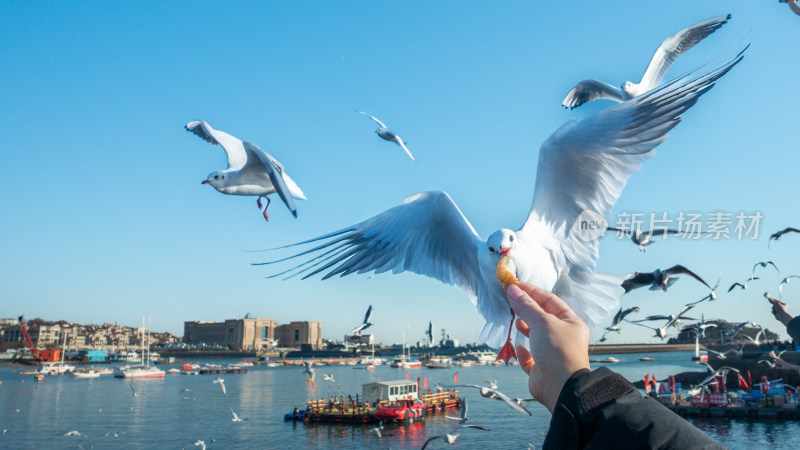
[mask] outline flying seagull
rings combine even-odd
[[[687,320],[695,320],[682,317],[685,313],[694,307],[693,305],[688,305],[683,307],[681,311],[675,316],[652,318],[643,319],[639,321],[626,321],[637,325],[651,329],[655,331],[654,337],[660,337],[662,340],[666,338],[668,328],[676,325],[678,321],[682,319]],[[658,320],[661,319],[667,319],[665,325],[659,328],[653,327],[639,323],[640,321],[654,320]]]
[[[447,386],[450,387],[470,387],[479,389],[480,395],[486,398],[492,399],[505,402],[508,406],[522,414],[531,415],[531,413],[523,406],[519,404],[498,390],[489,387],[471,384],[465,384],[467,385]]]
[[[378,124],[379,128],[375,132],[378,136],[384,140],[395,143],[402,148],[413,161],[415,161],[415,159],[400,136],[397,135],[390,131],[386,125],[377,118],[367,113],[363,112],[359,110],[355,110],[360,114],[364,115],[370,118]]]
[[[800,278],[800,276],[796,275],[790,275],[792,276],[785,277],[781,282],[779,286],[779,294],[781,301],[782,299],[782,289],[784,285],[789,283],[794,278]]]
[[[309,375],[309,382],[313,383],[313,381],[315,377],[315,371],[312,366],[314,364],[310,362],[304,362],[304,371],[301,373],[305,373]]]
[[[737,287],[743,290],[746,290],[750,281],[757,280],[761,279],[759,277],[755,277],[751,275],[743,284],[738,282],[733,283],[729,288],[727,292],[730,292]]]
[[[730,330],[727,334],[730,339],[732,339],[738,335],[743,330],[745,326],[758,327],[759,327],[759,325],[753,322],[752,322],[747,321],[740,324]]]
[[[237,138],[224,132],[214,129],[207,123],[203,121],[191,121],[184,128],[213,145],[220,145],[226,151],[228,166],[225,170],[212,172],[201,184],[209,184],[222,194],[249,196],[257,196],[257,203],[260,210],[262,206],[261,199],[266,198],[267,204],[263,211],[264,218],[268,220],[267,209],[271,201],[268,195],[277,192],[295,218],[297,213],[293,198],[307,200],[301,190],[285,171],[283,165],[270,155],[254,144],[249,142],[243,142]]]
[[[351,332],[353,335],[360,336],[361,331],[373,325],[373,324],[369,322],[372,314],[372,309],[374,308],[370,305],[363,320],[362,324],[352,330]]]
[[[74,430],[66,433],[62,436],[65,436],[76,437],[74,436],[86,438],[87,436],[84,434],[76,430]]]
[[[233,416],[232,421],[237,422],[241,422],[246,420],[248,419],[243,419],[238,416],[234,410],[230,409]]]
[[[433,333],[432,321],[429,321],[429,325],[425,333],[429,340],[429,342],[432,346],[434,340]]]
[[[715,285],[711,290],[709,294],[694,302],[689,303],[686,305],[696,305],[706,300],[713,301],[717,299],[717,295],[716,291],[718,288],[721,281],[722,274],[721,273]]]
[[[739,374],[740,370],[727,366],[723,366],[716,370],[712,371],[712,373],[699,383],[692,389],[688,391],[689,397],[699,395],[707,384],[714,384],[713,382],[716,377],[721,375],[724,379],[727,374],[728,370]],[[709,366],[708,366],[709,370],[713,369]]]
[[[786,3],[790,6],[791,11],[798,15],[800,15],[800,5],[796,4],[798,0],[779,0],[780,3]]]
[[[641,80],[638,84],[627,81],[619,88],[604,82],[595,79],[583,80],[573,87],[562,101],[562,105],[566,108],[572,109],[591,101],[601,99],[607,99],[620,102],[634,98],[657,87],[670,67],[681,54],[687,51],[700,41],[721,27],[732,17],[728,14],[714,17],[700,22],[680,31],[662,42],[655,52]]]
[[[645,247],[654,243],[655,241],[651,239],[653,236],[660,235],[665,236],[669,234],[682,234],[678,231],[668,229],[644,232],[639,229],[633,230],[628,230],[619,228],[609,227],[608,226],[607,231],[614,231],[629,236],[632,242],[639,246],[640,252],[646,252]]]
[[[213,383],[218,384],[219,384],[222,391],[225,396],[227,394],[226,389],[224,382],[224,379],[218,377],[213,380]]]
[[[450,444],[454,444],[456,440],[460,435],[459,433],[453,434],[449,434],[449,433],[442,436],[434,436],[426,440],[421,449],[422,450],[426,449],[431,441],[438,439],[443,439],[446,443]]]
[[[639,307],[632,307],[624,310],[622,308],[617,312],[612,320],[611,326],[605,328],[605,330],[610,331],[620,331],[620,324],[628,315],[632,313],[639,312]]]
[[[306,255],[305,261],[271,277],[303,275],[304,279],[324,272],[323,279],[357,273],[412,272],[463,288],[487,322],[478,339],[500,349],[497,357],[507,363],[515,354],[511,338],[515,315],[496,276],[497,264],[507,255],[515,265],[518,279],[556,293],[590,326],[598,325],[616,307],[621,293],[619,276],[595,272],[598,256],[598,237],[586,239],[578,219],[587,216],[606,221],[628,178],[655,154],[653,149],[664,140],[686,111],[743,57],[743,51],[724,64],[702,75],[682,77],[648,93],[581,118],[572,119],[551,135],[541,146],[531,211],[523,226],[516,231],[501,228],[483,241],[447,193],[440,191],[421,192],[407,197],[403,203],[360,223],[319,237],[280,248],[322,242],[312,248],[289,257],[258,264],[271,264]]]
[[[758,267],[765,268],[769,265],[771,265],[780,275],[780,271],[776,265],[771,261],[761,261],[754,264],[751,275],[751,280],[754,275],[755,271]]]
[[[800,229],[795,228],[791,227],[788,227],[784,229],[774,233],[770,235],[768,243],[768,249],[771,245],[772,240],[779,240],[784,234],[793,232],[796,233],[800,233]]]
[[[480,426],[472,425],[465,425],[470,420],[468,416],[468,410],[467,399],[463,397],[461,406],[459,410],[459,417],[448,416],[444,416],[448,419],[455,420],[459,428],[464,427],[481,429],[486,431],[490,431],[488,428]]]
[[[670,276],[681,274],[686,274],[702,283],[710,289],[713,289],[702,278],[682,265],[675,265],[665,270],[657,269],[652,272],[635,272],[624,279],[621,285],[626,293],[632,290],[645,286],[650,285],[649,290],[656,290],[660,289],[666,292],[669,286],[675,283],[678,279]]]

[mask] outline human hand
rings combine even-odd
[[[796,370],[794,371],[800,370],[800,366],[795,365],[787,362],[782,359],[773,352],[768,355],[773,358],[775,363],[775,368],[782,370]]]
[[[578,370],[590,368],[588,354],[589,329],[585,323],[556,295],[527,283],[508,286],[507,293],[511,305],[518,317],[516,324],[517,329],[530,339],[530,351],[521,345],[516,346],[517,357],[521,367],[529,377],[529,390],[535,399],[540,402],[552,412],[562,389],[568,378]]]
[[[788,306],[786,303],[765,295],[767,299],[772,305],[772,313],[777,320],[786,326],[793,318],[788,311]]]

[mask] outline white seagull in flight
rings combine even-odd
[[[313,248],[285,258],[257,264],[272,264],[302,256],[309,259],[270,277],[304,275],[303,279],[324,272],[323,279],[357,273],[412,272],[463,288],[486,321],[479,339],[493,347],[501,348],[498,357],[507,363],[515,354],[511,339],[515,314],[510,307],[503,287],[495,276],[500,259],[509,255],[515,265],[517,279],[556,293],[590,326],[596,325],[618,306],[622,277],[596,272],[600,232],[587,240],[578,216],[607,221],[613,207],[629,177],[656,153],[652,150],[667,138],[667,132],[680,122],[682,114],[686,111],[744,56],[740,54],[703,75],[682,77],[648,93],[581,118],[572,119],[555,131],[541,146],[531,212],[519,230],[503,229],[496,231],[484,242],[448,194],[442,191],[421,192],[407,197],[403,203],[355,225],[313,239],[279,248],[321,242]]]
[[[732,17],[728,14],[710,18],[680,31],[662,42],[655,52],[641,80],[638,84],[628,81],[622,84],[620,88],[595,79],[584,80],[575,85],[568,93],[562,102],[563,107],[573,109],[593,100],[606,99],[621,102],[635,97],[651,90],[658,86],[671,66],[679,56],[726,23]]]
[[[222,146],[226,153],[229,166],[225,170],[212,172],[201,184],[209,184],[222,194],[249,196],[257,196],[257,203],[260,210],[262,206],[261,199],[266,198],[267,204],[263,211],[264,218],[268,220],[267,208],[271,202],[268,195],[277,192],[294,216],[297,217],[296,207],[293,198],[307,200],[301,190],[285,171],[283,165],[266,152],[251,142],[244,142],[237,138],[224,132],[214,129],[207,123],[203,121],[191,121],[184,127],[199,137],[212,144]]]
[[[367,113],[363,112],[359,110],[355,110],[360,114],[364,115],[370,118],[378,124],[379,128],[375,132],[378,136],[384,140],[395,143],[402,148],[413,161],[416,161],[414,157],[409,150],[404,142],[401,137],[390,131],[385,124],[375,117]]]

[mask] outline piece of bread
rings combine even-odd
[[[499,262],[496,269],[496,277],[505,290],[509,285],[518,283],[519,281],[516,277],[516,267],[510,256],[506,255]]]

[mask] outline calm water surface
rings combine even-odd
[[[356,370],[350,366],[317,366],[317,378],[313,394],[300,367],[250,367],[249,373],[220,375],[225,381],[227,396],[212,381],[217,375],[168,375],[162,380],[124,380],[106,376],[95,379],[75,379],[70,376],[48,376],[46,382],[34,383],[31,376],[18,373],[29,368],[0,366],[0,429],[9,430],[0,439],[0,448],[133,448],[196,449],[194,442],[201,439],[211,448],[419,448],[430,436],[441,435],[452,430],[452,422],[436,414],[412,425],[387,426],[381,440],[365,426],[308,425],[283,421],[283,416],[295,407],[302,409],[307,399],[327,397],[340,388],[346,394],[361,394],[361,385],[372,381],[427,377],[431,386],[436,383],[451,384],[455,370],[410,369],[404,370],[383,366],[374,371]],[[463,430],[454,447],[471,448],[490,446],[494,448],[527,449],[530,443],[540,448],[547,430],[551,414],[541,405],[530,404],[531,417],[514,412],[502,403],[480,397],[476,390],[466,388],[460,392],[469,399],[471,424],[488,426],[493,431]],[[690,419],[694,425],[731,448],[797,448],[800,421],[752,421],[732,419]],[[670,374],[697,369],[688,352],[654,353],[655,362],[638,362],[641,354],[615,355],[621,361],[609,367],[631,380],[640,379],[647,373],[663,378]],[[500,390],[512,397],[528,397],[526,379],[519,367],[509,366],[459,368],[459,383],[484,384],[486,380],[497,380]],[[341,387],[322,380],[322,373],[332,374]],[[87,437],[68,437],[63,434],[75,429]],[[452,448],[440,440],[427,448]],[[232,422],[231,409],[246,421]]]

